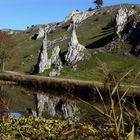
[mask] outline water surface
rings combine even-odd
[[[57,93],[53,94],[48,92],[35,91],[31,89],[30,90],[22,87],[16,86],[1,85],[0,92],[1,96],[0,97],[0,101],[1,105],[3,103],[0,108],[1,112],[8,112],[14,115],[15,116],[27,116],[31,115],[35,117],[42,117],[60,119],[75,119],[86,122],[90,121],[97,116],[97,112],[84,101],[80,100],[79,100],[75,97],[61,94]],[[97,102],[94,98],[93,103],[95,104],[102,108],[102,104],[97,104]]]

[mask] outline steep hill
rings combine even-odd
[[[59,77],[75,79],[97,81],[102,81],[105,76],[102,71],[106,69],[119,77],[123,76],[127,72],[131,69],[134,69],[130,75],[125,78],[124,82],[132,82],[135,76],[140,70],[140,56],[136,56],[130,51],[133,49],[133,45],[127,40],[123,43],[119,45],[119,48],[116,48],[110,51],[106,50],[104,46],[111,42],[116,36],[115,30],[116,26],[115,22],[116,14],[120,8],[120,4],[115,6],[103,7],[103,8],[90,11],[87,11],[85,19],[78,21],[76,29],[77,34],[78,38],[80,44],[84,45],[86,48],[86,52],[88,59],[81,61],[76,64],[76,71],[74,70],[75,64],[74,66],[70,65],[65,65]],[[15,36],[17,43],[18,51],[17,55],[8,61],[6,65],[6,69],[10,70],[23,72],[27,73],[31,73],[33,72],[38,59],[39,51],[42,45],[43,38],[37,38],[39,29],[41,34],[41,27],[43,28],[48,25],[33,25],[33,26],[24,31],[13,31],[13,35]],[[71,31],[70,24],[71,26],[71,21],[68,16],[63,22],[53,23],[49,24],[49,33],[48,38],[50,46],[48,48],[49,56],[52,49],[59,44],[61,51],[60,57],[67,51],[68,43],[71,35]],[[121,5],[121,7],[126,7],[129,9],[134,9],[140,15],[140,5]],[[48,76],[49,72],[53,69],[52,68],[45,71],[42,75]],[[135,83],[140,85],[140,77],[138,77]],[[63,60],[63,56],[61,59]]]

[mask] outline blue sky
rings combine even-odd
[[[89,8],[89,7],[93,7],[94,9],[95,5],[92,2],[92,0],[1,0],[0,3],[0,29],[8,28],[17,29],[26,29],[27,26],[31,26],[33,24],[45,24],[50,22],[61,21],[63,20],[65,16],[66,16],[74,9],[85,10]],[[104,0],[104,5],[108,5],[124,3],[133,3],[140,4],[140,0]]]

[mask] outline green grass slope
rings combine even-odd
[[[73,72],[70,66],[65,65],[60,77],[73,79],[77,79],[95,81],[100,81],[104,79],[104,75],[100,69],[101,62],[106,64],[106,67],[113,73],[120,77],[131,69],[135,69],[132,73],[124,79],[126,83],[132,81],[134,77],[140,70],[140,57],[136,57],[128,53],[132,46],[126,41],[119,49],[112,52],[107,52],[101,49],[103,46],[110,42],[114,35],[115,30],[114,21],[116,13],[120,6],[116,5],[116,6],[103,7],[110,11],[110,12],[102,14],[98,14],[88,18],[83,22],[77,26],[77,31],[78,39],[80,43],[86,46],[87,50],[87,54],[90,54],[90,59],[77,63],[77,71]],[[38,40],[31,40],[30,37],[35,33],[37,33],[37,30],[34,30],[30,32],[20,32],[15,35],[17,42],[18,51],[17,55],[8,61],[6,65],[6,69],[10,70],[23,72],[27,73],[31,73],[37,61],[38,53],[40,48],[42,44],[42,39]],[[70,37],[71,31],[67,31],[64,27],[65,24],[62,21],[61,26],[57,26],[55,31],[48,36],[48,40],[53,40],[65,35]],[[55,44],[60,46],[62,52],[67,51],[68,40]],[[137,4],[134,9],[138,12],[140,12],[140,8]],[[48,70],[41,74],[47,76],[50,70]],[[140,76],[135,82],[136,84],[140,84]],[[132,8],[132,5],[121,5],[124,7]],[[51,49],[55,46],[49,46],[49,52],[51,52]]]

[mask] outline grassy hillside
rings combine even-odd
[[[136,57],[128,53],[130,52],[132,46],[127,42],[121,45],[119,49],[112,52],[106,52],[101,48],[112,40],[115,35],[114,32],[115,28],[114,23],[115,16],[120,6],[111,6],[109,7],[103,7],[109,11],[109,12],[101,14],[100,13],[89,18],[77,26],[77,32],[78,38],[80,43],[86,46],[87,50],[87,54],[90,55],[90,59],[85,61],[77,63],[77,71],[75,72],[72,71],[71,66],[65,66],[60,77],[66,78],[86,80],[96,81],[100,81],[104,79],[104,75],[100,69],[102,62],[106,65],[111,72],[120,77],[131,69],[135,69],[130,75],[125,78],[125,82],[131,82],[136,74],[140,71],[140,57]],[[38,40],[32,40],[30,39],[33,34],[38,32],[34,30],[29,32],[18,32],[15,36],[17,41],[18,53],[17,55],[7,62],[6,67],[8,70],[21,71],[19,72],[31,73],[37,61],[38,53],[40,48],[42,44],[42,39]],[[57,26],[55,31],[48,36],[48,40],[53,40],[65,35],[69,38],[71,31],[68,31],[63,27],[69,23],[59,23],[60,26]],[[68,40],[66,40],[57,44],[55,44],[60,46],[62,53],[67,50]],[[43,75],[47,76],[50,70],[43,72],[42,76]],[[140,12],[140,8],[136,5],[135,11]],[[140,76],[135,83],[140,85]],[[122,5],[126,7],[132,8],[132,5]],[[51,49],[55,46],[49,46],[49,52],[51,52]]]

